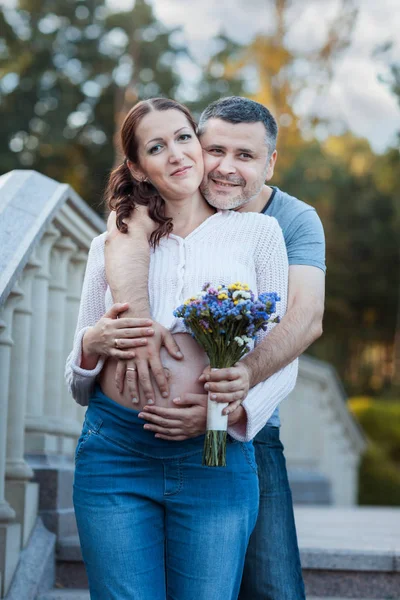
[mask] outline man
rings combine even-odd
[[[277,155],[276,149],[277,125],[271,113],[262,105],[244,98],[232,97],[213,102],[202,114],[199,125],[199,136],[204,155],[205,173],[201,189],[208,202],[216,208],[258,212],[276,217],[282,229],[289,257],[289,293],[287,314],[258,346],[233,368],[207,372],[202,376],[206,389],[221,395],[224,391],[222,380],[241,379],[247,389],[266,379],[295,359],[321,335],[324,304],[325,248],[322,225],[314,209],[278,189],[264,184],[272,178]],[[301,600],[305,598],[291,497],[282,445],[279,438],[279,415],[277,409],[267,424],[254,440],[260,481],[260,507],[258,520],[249,544],[239,600]],[[149,261],[145,220],[136,212],[129,225],[129,236],[118,233],[110,220],[110,234],[106,249],[106,269],[115,302],[129,301],[136,309],[130,316],[149,317],[146,277]],[[146,417],[151,429],[164,439],[183,439],[205,432],[205,397],[188,394],[177,408],[150,407]],[[155,336],[148,338],[147,346],[136,350],[135,368],[149,403],[153,394],[149,373],[150,368],[162,392],[168,395],[168,384],[159,359],[159,346],[165,343],[178,360],[178,348],[173,349],[167,332],[154,323]],[[136,277],[130,277],[129,271],[133,263]],[[135,379],[136,372],[130,370],[126,377]],[[236,400],[237,411],[244,410]],[[138,290],[138,281],[143,282]]]

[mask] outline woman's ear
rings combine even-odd
[[[133,178],[137,181],[141,182],[145,180],[145,175],[141,169],[136,165],[130,161],[128,160],[126,161],[127,167],[128,167]]]

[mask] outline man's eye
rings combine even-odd
[[[210,153],[219,155],[222,154],[222,150],[217,148],[212,148],[207,151]]]
[[[241,153],[240,156],[241,159],[252,159],[252,156],[250,154],[246,153]]]

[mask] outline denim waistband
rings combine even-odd
[[[143,454],[153,455],[153,449],[158,456],[172,457],[202,450],[205,436],[201,435],[187,440],[177,441],[172,441],[155,438],[154,432],[142,428],[146,421],[138,416],[140,411],[126,408],[105,395],[97,384],[90,400],[86,415],[87,422],[96,430],[100,430],[103,435],[121,443],[129,448],[138,450],[138,444]]]

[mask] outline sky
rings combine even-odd
[[[375,48],[390,40],[394,42],[390,57],[400,62],[400,9],[399,0],[358,0],[359,12],[350,47],[336,62],[333,80],[322,98],[316,98],[304,91],[301,101],[296,109],[299,114],[306,114],[311,106],[322,114],[334,115],[336,121],[344,124],[356,135],[367,137],[375,151],[381,152],[395,140],[394,133],[400,129],[400,109],[388,86],[379,81],[379,76],[388,75],[385,61],[372,55]],[[241,43],[249,42],[256,33],[269,33],[274,25],[271,2],[264,0],[151,0],[156,16],[168,26],[182,25],[184,37],[197,61],[203,64],[214,49],[213,37],[222,31]],[[341,0],[293,0],[292,7],[288,13],[289,30],[287,43],[290,48],[301,52],[318,47],[324,39],[330,19],[340,10]],[[196,77],[196,71],[192,65],[182,63],[181,70],[188,83]],[[109,0],[110,5],[121,10],[134,4],[132,0]]]

